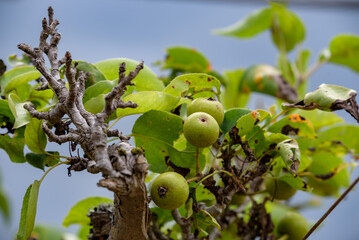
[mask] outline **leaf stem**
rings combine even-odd
[[[317,228],[326,218],[336,207],[346,196],[354,187],[359,181],[359,175],[355,180],[348,188],[335,202],[324,214],[316,223],[308,232],[304,237],[303,240],[309,239],[308,238]]]
[[[56,164],[47,170],[39,181],[39,184],[41,184],[46,175],[53,169],[58,166],[63,164],[67,164],[71,161],[66,161],[64,162],[60,162]]]

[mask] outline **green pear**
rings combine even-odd
[[[181,175],[175,172],[166,172],[159,175],[153,182],[151,188],[151,197],[158,207],[171,210],[175,209],[179,207],[186,202],[189,195],[189,187],[187,182],[185,178]]]
[[[296,192],[296,190],[287,183],[279,179],[273,178],[266,178],[265,181],[266,191],[274,198],[280,200],[287,200],[293,196]]]
[[[213,145],[216,141],[219,135],[219,126],[216,120],[210,115],[206,113],[202,112],[196,112],[187,117],[184,123],[183,130],[184,135],[187,141],[193,145],[197,147],[207,147]]]
[[[309,230],[309,225],[304,217],[298,213],[297,212],[289,211],[279,220],[277,227],[277,232],[279,235],[279,237],[284,235],[288,235],[288,240],[302,240],[303,238]]]
[[[220,126],[224,119],[224,111],[223,107],[221,103],[217,101],[205,98],[198,98],[194,100],[188,105],[187,112],[187,116],[188,116],[196,112],[204,112],[212,116],[217,122]]]

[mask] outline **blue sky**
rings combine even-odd
[[[63,56],[66,51],[70,51],[74,59],[95,62],[108,58],[121,57],[142,60],[156,72],[159,73],[158,68],[151,66],[153,62],[164,58],[164,47],[176,45],[184,45],[198,49],[211,61],[213,68],[219,71],[241,67],[246,67],[258,63],[275,64],[277,52],[270,39],[270,34],[266,32],[253,39],[239,40],[212,35],[211,30],[232,24],[257,8],[266,6],[263,0],[263,4],[213,3],[182,1],[110,1],[65,0],[61,1],[37,0],[1,0],[0,5],[0,27],[1,33],[0,58],[6,59],[9,54],[18,53],[17,44],[24,42],[36,47],[41,29],[41,20],[47,13],[47,6],[52,5],[55,11],[55,17],[60,20],[59,31],[62,35],[59,56]],[[95,186],[100,176],[85,173],[75,173],[69,179],[66,167],[59,167],[47,176],[40,190],[37,217],[37,222],[60,225],[67,212],[77,201],[90,196],[103,196],[112,197],[110,192]],[[307,37],[302,46],[312,50],[312,62],[329,43],[330,39],[340,33],[353,33],[359,35],[359,9],[339,8],[305,7],[291,7],[303,20],[307,28]],[[29,184],[42,176],[43,172],[26,164],[15,164],[10,161],[4,151],[0,150],[0,170],[5,188],[11,200],[12,220],[7,226],[0,218],[0,239],[10,239],[16,231],[19,219],[22,198]],[[312,240],[333,239],[359,239],[359,232],[357,222],[359,211],[357,204],[359,197],[359,191],[355,190],[329,217],[325,224],[313,235]],[[359,75],[346,68],[327,64],[312,76],[310,90],[323,83],[337,84],[359,90]],[[314,222],[335,199],[328,199],[322,207],[304,212],[305,216]],[[125,133],[130,133],[135,116],[122,119],[116,126]],[[262,95],[250,100],[252,105],[260,102],[270,106]],[[51,144],[49,148],[67,153],[67,146]],[[338,113],[350,122],[355,123],[346,114]],[[296,201],[306,198],[303,193]],[[73,226],[69,231],[76,231]]]

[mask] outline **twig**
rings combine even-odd
[[[336,207],[346,196],[354,187],[359,181],[359,175],[355,180],[348,188],[335,202],[324,214],[316,223],[308,232],[304,237],[303,240],[309,239],[308,238],[317,228],[326,218]]]

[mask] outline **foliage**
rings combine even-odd
[[[258,65],[231,70],[221,73],[213,70],[208,59],[199,51],[183,46],[167,47],[167,57],[157,64],[170,74],[160,79],[146,66],[133,81],[134,85],[127,87],[121,99],[125,102],[137,103],[137,108],[119,108],[110,116],[109,129],[121,118],[134,114],[143,114],[136,120],[131,134],[139,151],[143,151],[150,166],[150,177],[170,170],[178,172],[189,181],[190,194],[186,204],[175,213],[150,205],[153,216],[151,229],[161,231],[176,239],[184,233],[184,227],[189,226],[190,234],[195,238],[215,236],[221,239],[250,238],[265,236],[278,237],[277,224],[287,211],[296,212],[284,202],[271,199],[271,194],[266,191],[263,180],[268,177],[279,180],[295,190],[307,191],[316,196],[338,196],[341,189],[349,185],[350,174],[347,168],[357,166],[359,143],[356,139],[359,131],[359,126],[347,124],[332,111],[344,109],[359,121],[358,107],[355,100],[356,91],[338,86],[322,84],[317,90],[306,94],[307,83],[313,71],[326,62],[343,65],[359,72],[358,55],[359,37],[349,35],[340,35],[332,39],[327,49],[312,67],[307,67],[311,51],[298,48],[305,38],[305,28],[298,16],[283,5],[271,3],[269,7],[258,10],[234,25],[215,31],[216,34],[240,38],[251,38],[266,30],[270,30],[273,42],[279,51],[278,66]],[[9,63],[13,68],[0,75],[1,96],[0,105],[1,127],[8,131],[0,136],[0,148],[4,149],[12,162],[20,163],[27,162],[33,166],[46,171],[42,179],[31,184],[24,197],[17,240],[28,239],[34,229],[38,194],[41,182],[49,171],[61,164],[70,164],[67,158],[49,148],[47,144],[48,138],[44,131],[43,121],[32,117],[24,106],[32,104],[40,113],[56,108],[58,101],[50,89],[40,89],[40,73],[26,56],[22,59],[10,55]],[[211,147],[197,148],[189,143],[183,135],[183,122],[186,118],[186,108],[195,99],[200,97],[213,98],[221,102],[225,109],[224,120],[220,127],[220,136]],[[83,99],[84,108],[91,113],[100,113],[106,104],[105,96],[119,83],[118,67],[124,61],[127,65],[127,73],[134,70],[139,62],[121,57],[102,61],[94,64],[83,61],[73,62],[78,71],[89,71]],[[72,208],[62,224],[67,227],[71,224],[79,224],[83,227],[79,234],[82,239],[89,231],[87,214],[89,209],[109,200],[97,197],[81,201]],[[245,108],[252,91],[269,95],[278,100],[276,106],[266,110],[260,109],[252,110]],[[7,202],[0,185],[0,208],[5,218],[9,217]],[[239,204],[231,200],[235,194],[244,194],[245,200]],[[295,61],[291,61],[286,54],[297,49]],[[67,74],[64,66],[61,70],[62,79]],[[183,216],[182,220],[176,219],[176,214]],[[29,151],[24,155],[25,144]],[[214,206],[222,211],[212,211]],[[281,113],[275,110],[283,107]]]

